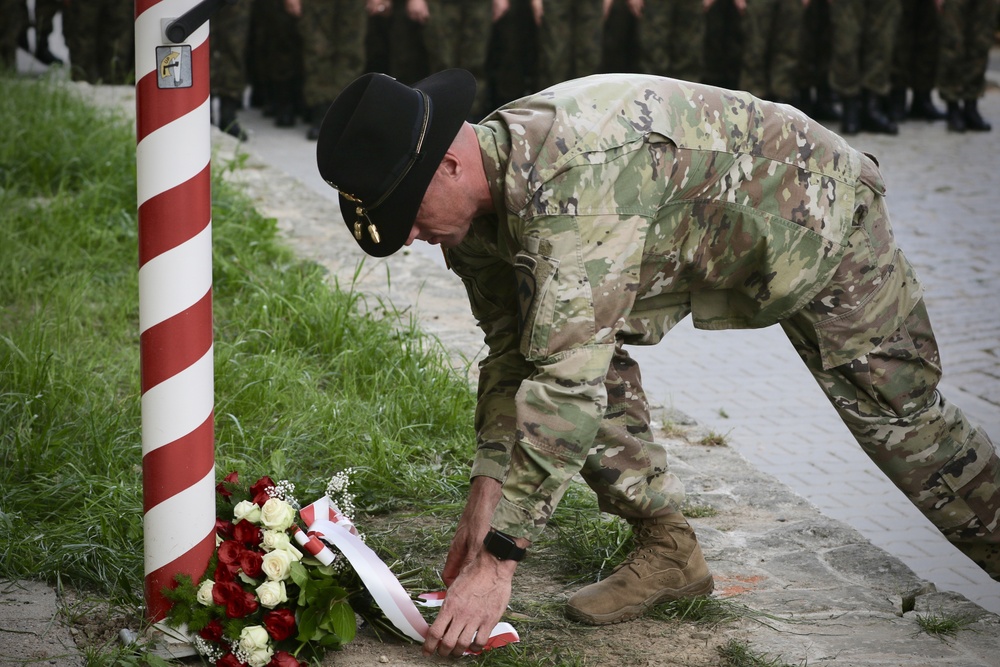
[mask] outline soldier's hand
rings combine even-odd
[[[482,550],[482,542],[490,528],[490,521],[502,494],[502,486],[498,481],[488,477],[476,476],[472,481],[466,506],[460,519],[449,550],[442,576],[445,585],[450,587],[461,572]]]
[[[481,651],[487,642],[491,631],[500,619],[510,599],[512,578],[517,562],[508,560],[501,561],[481,549],[479,554],[463,568],[461,573],[449,589],[440,613],[428,631],[423,648],[423,654],[429,656],[435,654],[443,656],[460,657],[468,650],[476,652]]]

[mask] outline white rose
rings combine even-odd
[[[253,667],[263,667],[270,662],[273,655],[273,649],[270,645],[269,635],[263,625],[246,626],[241,632],[238,645],[240,650],[248,657],[248,663]]]
[[[262,535],[261,548],[266,552],[277,550],[287,550],[290,546],[290,538],[287,532],[274,530],[263,530]]]
[[[251,501],[245,500],[238,503],[234,508],[234,524],[244,519],[255,524],[259,524],[261,520],[261,508]]]
[[[284,501],[277,498],[271,498],[261,507],[260,521],[266,528],[281,531],[286,530],[291,527],[295,520],[295,510],[291,505]]]
[[[293,559],[289,552],[282,550],[276,550],[264,555],[262,561],[262,570],[270,581],[281,581],[287,579],[289,574],[290,565]]]
[[[255,650],[247,655],[247,663],[252,667],[264,667],[271,662],[274,652],[272,648],[268,647],[269,648]]]
[[[213,595],[214,581],[209,579],[203,582],[198,589],[196,597],[199,603],[205,606],[210,606],[214,604]]]
[[[278,605],[288,600],[286,592],[284,581],[267,581],[256,588],[256,593],[262,606],[272,609]]]

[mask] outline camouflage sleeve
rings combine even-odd
[[[514,276],[511,266],[498,258],[485,254],[445,250],[449,266],[462,280],[466,288],[472,312],[484,334],[489,353],[480,363],[475,424],[477,441],[476,457],[472,467],[471,476],[487,476],[502,482],[506,478],[516,429],[514,398],[523,380],[530,375],[535,367],[526,361],[518,348],[518,318]]]

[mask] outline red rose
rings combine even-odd
[[[216,667],[245,667],[246,663],[241,662],[233,653],[229,653],[216,662]]]
[[[302,667],[300,666],[306,663],[300,663],[296,658],[286,651],[276,651],[272,657],[271,662],[265,667]]]
[[[296,623],[294,613],[288,609],[276,609],[266,613],[263,619],[263,624],[268,633],[275,641],[280,642],[290,637],[296,630]]]
[[[218,619],[212,619],[198,634],[208,642],[217,643],[221,642],[223,635],[223,629],[221,624]]]
[[[233,582],[238,574],[239,568],[239,563],[234,563],[230,564],[219,562],[216,567],[213,577],[216,582]]]
[[[216,581],[212,589],[213,602],[218,605],[227,605],[231,599],[242,596],[243,590],[240,584],[233,581]]]
[[[219,563],[224,564],[229,566],[238,564],[242,553],[244,551],[244,547],[240,541],[236,540],[226,540],[219,545],[217,550]]]
[[[244,549],[240,556],[240,566],[245,574],[252,578],[259,578],[262,572],[262,561],[263,555],[259,552],[247,549]]]
[[[233,535],[235,540],[240,543],[247,546],[254,547],[259,546],[262,538],[262,530],[257,526],[244,519],[236,523],[234,527]]]
[[[234,471],[228,474],[216,487],[217,493],[227,499],[232,496],[232,492],[230,491],[230,487],[238,484],[238,473]]]
[[[215,525],[216,534],[225,539],[229,539],[233,537],[233,525],[231,521],[219,519],[217,517]]]
[[[263,476],[252,486],[250,488],[250,495],[254,503],[261,507],[270,497],[265,490],[268,488],[276,487],[276,483],[268,476]]]
[[[216,582],[213,588],[213,602],[225,607],[227,618],[242,618],[255,612],[259,607],[258,601],[253,593],[244,590],[240,584],[235,582]]]

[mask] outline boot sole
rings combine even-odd
[[[621,623],[635,619],[643,615],[653,607],[665,602],[711,594],[714,589],[714,579],[710,574],[700,580],[692,583],[680,589],[665,590],[650,598],[636,605],[631,605],[607,614],[589,614],[571,606],[567,605],[565,615],[571,620],[591,625],[605,625]]]

